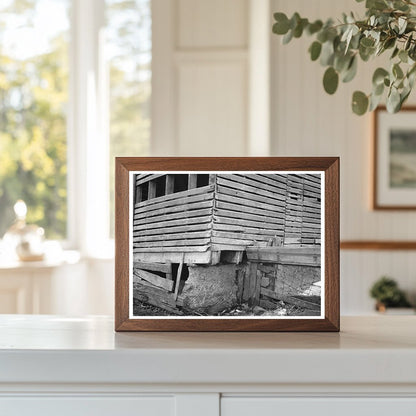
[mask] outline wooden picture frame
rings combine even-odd
[[[115,243],[115,331],[339,331],[339,157],[181,158],[177,157],[159,158],[116,157]],[[316,276],[318,268],[322,285],[321,305],[318,313],[306,296],[289,293],[310,283],[311,276]],[[238,299],[238,305],[226,309],[226,316],[220,312],[201,314],[200,307],[205,308],[205,299],[217,292],[210,287],[217,281],[221,283],[218,297],[225,306],[230,299]],[[285,286],[289,295],[283,296],[282,282],[294,281],[303,275],[307,277],[296,287]],[[210,223],[208,231],[194,231],[190,224]],[[200,206],[193,208],[196,199],[206,201],[207,208]],[[224,231],[216,228],[222,222],[233,224]],[[206,310],[211,311],[218,306],[215,302],[208,305]],[[232,214],[222,219],[221,208]],[[260,307],[270,303],[274,305],[270,311]],[[199,245],[196,254],[189,241]],[[214,218],[199,219],[206,212]],[[245,206],[255,207],[249,213],[245,213]],[[276,223],[276,233],[267,223]],[[205,290],[204,297],[194,291]],[[186,242],[188,252],[181,253]],[[171,231],[181,229],[183,234]]]
[[[416,107],[408,106],[401,109],[400,113],[389,114],[384,106],[380,106],[373,113],[373,191],[372,206],[374,210],[416,210],[416,169],[412,170],[416,159],[416,123],[414,122],[416,114]]]

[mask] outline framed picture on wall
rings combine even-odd
[[[116,275],[115,330],[123,331],[339,331],[339,158],[116,158]]]
[[[404,210],[416,209],[416,107],[405,107],[399,113],[393,114],[388,113],[385,107],[379,107],[374,113],[374,153],[373,196],[373,209]]]

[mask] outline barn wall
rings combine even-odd
[[[216,200],[214,211],[214,220],[212,242],[214,250],[244,250],[247,245],[267,245],[273,240],[272,244],[277,245],[320,245],[320,177],[316,175],[287,175],[265,174],[226,175],[218,174]]]
[[[321,225],[321,217],[320,200],[321,196],[320,183],[320,176],[316,175],[288,175],[286,195],[284,241],[284,246],[293,245],[297,246],[300,245],[304,246],[317,245],[321,243],[320,229]]]
[[[139,253],[144,252],[148,253],[157,252],[205,252],[209,249],[212,216],[214,184],[207,186],[167,195],[135,204],[135,208],[133,228],[133,253]]]

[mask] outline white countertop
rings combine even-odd
[[[42,316],[2,315],[0,319],[0,383],[128,383],[159,384],[260,383],[264,384],[289,383],[416,383],[416,316],[391,316],[345,317],[341,319],[341,333],[115,333],[112,319],[105,317],[66,318],[55,316]]]

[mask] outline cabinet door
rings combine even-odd
[[[382,398],[292,398],[258,397],[246,398],[240,397],[223,397],[221,401],[221,416],[250,416],[254,415],[269,416],[278,416],[282,415],[299,416],[334,416],[332,415],[343,416],[361,415],[370,416],[389,416],[393,415],[408,416],[416,416],[416,398],[392,398],[388,399]]]
[[[23,416],[27,415],[34,416],[113,416],[175,416],[175,400],[173,396],[131,397],[68,397],[69,396],[55,397],[39,396],[41,397],[20,397],[0,398],[0,414],[10,416]]]

